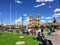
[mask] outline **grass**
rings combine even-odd
[[[8,32],[5,32],[1,34],[0,37],[0,45],[13,45],[17,42],[20,41],[24,41],[28,44],[26,45],[38,45],[38,42],[32,38],[35,38],[35,36],[28,36],[24,35],[26,37],[24,38],[20,38],[18,37],[23,35],[20,34]]]

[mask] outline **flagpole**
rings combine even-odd
[[[11,2],[10,5],[10,23],[9,27],[11,30]]]
[[[16,11],[16,20],[17,18],[17,9]],[[17,21],[16,23],[16,29],[17,27]]]

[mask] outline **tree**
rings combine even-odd
[[[40,28],[45,28],[44,25],[41,25]]]
[[[38,29],[38,26],[33,27],[36,29]]]
[[[50,26],[46,26],[46,28],[50,28]]]

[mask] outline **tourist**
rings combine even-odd
[[[36,29],[33,30],[33,35],[36,35]]]
[[[44,34],[42,32],[42,39],[45,38]]]
[[[51,34],[51,30],[49,29],[47,31],[49,36]]]
[[[37,32],[39,33],[39,31],[41,35],[41,29],[39,28]]]
[[[43,27],[42,29],[41,27],[41,33],[45,32],[44,31]]]
[[[47,45],[47,39],[45,37],[42,41],[43,45]]]
[[[42,33],[38,32],[38,35],[37,40],[40,41],[42,40],[42,38],[40,34]]]
[[[28,29],[29,34],[31,34],[31,29]]]
[[[30,34],[33,35],[32,29],[31,28]]]
[[[29,35],[28,29],[26,32],[27,35]]]
[[[49,41],[48,39],[47,44],[48,45],[53,45],[53,44],[50,39]]]
[[[52,28],[52,32],[55,32],[54,27]]]

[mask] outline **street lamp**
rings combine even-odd
[[[10,18],[9,25],[10,23],[9,27],[9,30],[11,30],[11,2],[10,4]]]
[[[23,21],[23,17],[24,17],[22,14],[22,33],[24,33]]]
[[[54,15],[53,19],[53,23],[56,23],[56,17]]]
[[[17,4],[21,4],[22,2],[18,0],[15,0],[16,5]],[[17,8],[16,10],[16,20],[17,18]],[[17,25],[17,21],[16,24],[16,30],[18,28]]]
[[[24,19],[23,18],[27,15],[25,14],[23,15],[22,16],[22,31],[24,34],[24,26],[23,23],[24,25],[23,21]]]

